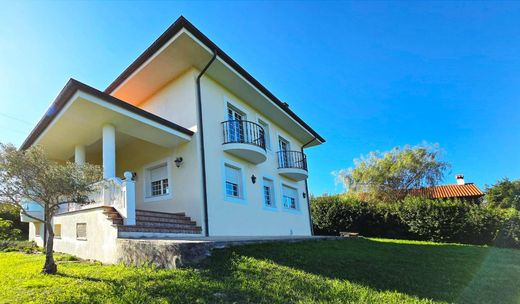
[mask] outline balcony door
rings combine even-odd
[[[289,159],[289,155],[288,151],[290,151],[290,144],[288,141],[281,137],[279,137],[279,162],[280,167],[284,168],[288,166],[290,160]]]
[[[242,121],[245,119],[245,115],[242,113],[229,106],[228,107],[227,112],[227,116],[229,123],[228,137],[228,141],[233,142],[244,142],[244,132],[243,125]]]

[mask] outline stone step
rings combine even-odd
[[[149,222],[156,222],[173,223],[177,223],[182,224],[180,223],[190,224],[194,224],[196,223],[189,218],[190,217],[174,218],[159,217],[149,216],[136,216],[136,221]]]
[[[137,221],[135,226],[148,227],[163,228],[184,229],[199,228],[201,227],[197,227],[195,223],[191,224],[181,224],[173,223],[153,222],[145,222]]]
[[[165,228],[149,227],[143,226],[139,226],[135,225],[137,226],[118,226],[118,232],[136,232],[159,233],[164,233],[187,234],[200,234],[202,230],[200,227],[192,226],[194,227],[185,228],[181,229]]]
[[[185,213],[171,213],[159,212],[143,210],[136,210],[136,216],[151,216],[155,217],[172,218],[182,218],[186,217]]]

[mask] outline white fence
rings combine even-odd
[[[120,214],[123,217],[125,225],[135,225],[135,182],[131,179],[132,175],[130,172],[125,172],[125,180],[122,180],[116,177],[101,181],[94,185],[94,190],[88,197],[88,203],[84,204],[69,203],[61,206],[59,214],[68,212],[88,209],[103,206],[109,206],[115,208]]]

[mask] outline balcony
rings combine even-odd
[[[306,155],[299,151],[278,151],[278,173],[281,175],[296,181],[301,181],[307,179],[308,175],[307,166]]]
[[[248,161],[254,164],[258,164],[264,162],[267,158],[265,142],[264,129],[256,123],[250,121],[240,120],[231,120],[222,122],[223,132],[223,148],[226,152]]]

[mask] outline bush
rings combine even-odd
[[[16,239],[26,239],[28,234],[29,228],[29,223],[24,223],[20,221],[20,210],[18,207],[8,204],[0,202],[0,220],[6,220],[11,221],[11,228],[20,231],[20,236]],[[0,239],[3,238],[1,235]]]
[[[484,245],[496,244],[497,246],[506,247],[520,248],[520,213],[513,210],[507,210],[453,200],[440,201],[417,198],[407,198],[400,202],[392,204],[372,203],[363,202],[356,198],[345,195],[315,197],[311,202],[311,210],[316,234],[337,235],[343,231],[357,232],[364,236],[435,241],[440,242],[451,242]]]
[[[0,252],[18,252],[31,253],[35,253],[39,252],[40,248],[37,246],[35,242],[31,241],[22,241],[4,240],[0,240]]]
[[[0,218],[0,240],[18,240],[22,237],[21,236],[22,233],[20,229],[14,228],[13,223],[13,221]]]

